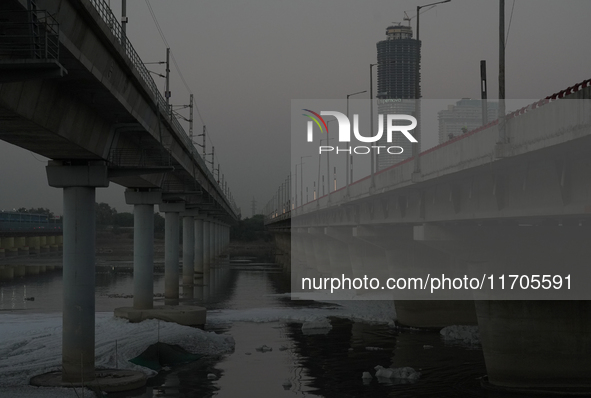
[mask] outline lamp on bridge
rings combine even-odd
[[[373,109],[373,67],[377,65],[382,65],[386,63],[394,63],[397,61],[393,60],[388,62],[382,63],[378,63],[370,64],[370,131],[372,135],[374,132],[373,122],[374,118]],[[370,187],[372,190],[375,186],[374,178],[375,168],[375,155],[372,153],[370,153],[370,167],[371,183]]]
[[[349,193],[349,185],[353,182],[352,159],[351,155],[348,151],[349,147],[349,142],[347,142],[347,154],[345,158],[346,160],[346,166],[345,168],[346,172],[346,176],[347,196]],[[349,114],[349,98],[352,96],[368,92],[365,90],[361,91],[346,95],[347,105],[347,116],[350,121]]]
[[[419,123],[416,127],[414,136],[418,140],[420,140],[420,107],[419,100],[421,96],[420,93],[420,48],[416,53],[416,57],[415,86],[415,117]],[[445,0],[423,5],[417,6],[416,23],[416,39],[418,43],[420,40],[420,9],[427,7],[433,7],[439,4],[450,2],[452,0]],[[412,143],[412,155],[414,159],[414,173],[420,173],[419,145],[418,141],[417,143]]]
[[[312,156],[310,155],[306,156],[301,156],[300,163],[300,205],[304,205],[303,198],[303,159],[305,158],[309,158]],[[297,165],[299,164],[296,164],[295,179],[295,207],[299,206],[298,205],[297,196]]]

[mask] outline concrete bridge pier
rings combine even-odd
[[[221,241],[221,246],[222,254],[226,252],[228,248],[227,235],[228,225],[222,222],[221,227],[220,233]]]
[[[49,247],[49,251],[52,252],[57,252],[58,250],[58,246],[56,243],[56,236],[50,235],[51,236],[47,236],[47,244]]]
[[[41,237],[37,236],[26,237],[26,244],[29,248],[29,253],[32,254],[39,254],[40,252],[40,238]]]
[[[182,285],[193,285],[195,251],[195,236],[194,217],[199,214],[196,210],[192,209],[183,213],[183,251],[182,249],[183,257],[182,280]]]
[[[203,278],[204,272],[204,223],[203,216],[195,216],[194,219],[194,257],[193,278],[196,285],[200,285],[204,282]]]
[[[17,250],[17,254],[20,255],[28,255],[29,253],[29,248],[26,244],[26,237],[22,236],[18,236],[14,238],[14,246]]]
[[[126,203],[134,205],[134,291],[133,308],[138,310],[149,309],[153,309],[153,267],[154,247],[153,243],[154,235],[154,205],[161,203],[162,192],[157,191],[142,191],[126,190],[125,195]]]
[[[591,391],[591,363],[588,356],[591,351],[591,301],[568,301],[569,290],[535,289],[500,289],[498,278],[496,289],[475,294],[475,306],[488,376],[488,384],[496,388],[529,392],[578,393]],[[465,260],[479,264],[476,270],[478,274],[511,275],[580,275],[579,279],[587,279],[588,262],[591,257],[591,247],[587,244],[591,238],[591,233],[586,226],[518,226],[442,227],[426,225],[418,228],[415,235],[432,246],[438,246],[459,252]]]
[[[291,228],[290,238],[291,256],[290,260],[291,264],[291,270],[292,276],[291,280],[292,291],[295,292],[301,289],[300,283],[298,282],[302,277],[307,277],[308,269],[306,258],[306,252],[303,233],[298,231],[303,228]]]
[[[304,276],[309,277],[320,277],[320,272],[318,268],[318,261],[316,257],[314,247],[313,240],[313,236],[308,233],[308,227],[304,228],[299,228],[299,234],[304,252],[303,260],[304,264],[303,271]]]
[[[283,250],[283,259],[284,265],[283,267],[285,272],[291,272],[292,266],[291,262],[292,258],[292,243],[289,228],[281,232]]]
[[[211,223],[209,218],[204,218],[203,221],[203,236],[202,234],[203,240],[203,283],[208,286],[209,282],[210,268],[211,262],[211,257],[210,252],[211,254],[210,237],[210,223]]]
[[[427,300],[418,299],[419,292],[409,292],[411,296],[415,296],[412,300],[396,299],[395,304],[397,316],[397,322],[402,325],[414,327],[439,329],[451,325],[477,325],[477,320],[474,302],[471,298],[452,300],[433,295]],[[388,255],[393,257],[390,261],[398,265],[399,270],[394,272],[394,277],[424,277],[429,274],[439,277],[443,274],[447,275],[458,274],[459,260],[442,251],[436,250],[417,242],[409,242],[406,248],[393,251],[388,251]]]
[[[192,326],[205,324],[206,312],[204,308],[193,306],[163,306],[153,307],[153,247],[154,225],[154,205],[161,203],[162,191],[138,191],[126,190],[126,203],[134,205],[134,304],[132,308],[124,307],[115,309],[115,316],[129,319],[132,322],[140,322],[146,319],[158,319]],[[193,215],[188,215],[184,211],[183,216],[183,258],[186,247],[190,248],[190,253],[193,254]],[[193,257],[189,260],[191,275],[190,285],[183,285],[183,291],[191,296],[193,287],[192,283]],[[185,268],[185,264],[183,264],[183,273]],[[179,250],[177,245],[174,250]],[[189,233],[189,239],[185,234]],[[178,277],[175,282],[178,284]],[[172,250],[172,240],[170,249]]]
[[[291,228],[290,237],[290,245],[291,253],[292,271],[295,270],[301,271],[304,267],[305,261],[305,249],[302,238],[299,232],[299,228]]]
[[[476,302],[478,321],[488,375],[488,382],[494,386],[510,389],[529,391],[553,390],[558,391],[591,391],[589,352],[591,351],[591,301],[535,301],[511,300],[501,301],[484,300]]]
[[[276,249],[275,256],[275,261],[282,266],[283,270],[288,272],[291,268],[291,243],[290,234],[288,230],[279,229],[273,232],[273,236]]]
[[[47,242],[47,236],[40,236],[40,253],[48,253],[49,251],[49,246]]]
[[[185,203],[177,202],[179,203],[160,203],[159,210],[165,213],[165,303],[168,305],[177,305],[179,301],[179,214],[185,210]]]
[[[49,186],[63,188],[64,215],[63,220],[64,251],[63,256],[63,296],[62,371],[61,378],[63,382],[78,382],[82,380],[89,382],[95,379],[95,209],[95,187],[108,187],[107,168],[105,164],[63,165],[50,161],[46,169]]]
[[[13,237],[3,237],[1,238],[0,239],[0,247],[1,247],[6,250],[5,251],[5,257],[12,257],[17,256],[18,252],[18,248],[15,247],[15,238]]]
[[[332,275],[332,271],[327,249],[328,249],[324,232],[324,227],[309,227],[307,230],[309,238],[309,245],[311,245],[312,253],[316,267],[316,270],[323,276],[328,277]]]
[[[209,249],[210,257],[210,268],[215,265],[217,261],[216,248],[216,243],[215,245],[216,239],[215,229],[216,227],[216,220],[212,219],[209,224],[209,241],[210,251]]]
[[[215,238],[214,243],[215,241],[215,248],[216,258],[220,256],[221,254],[221,242],[220,238],[221,238],[220,234],[221,226],[218,220],[214,225]]]
[[[326,227],[324,230],[325,234],[330,238],[333,243],[329,248],[329,256],[333,269],[337,271],[335,277],[340,277],[340,274],[353,275],[351,256],[349,251],[350,245],[354,243],[354,239],[352,235],[352,228],[348,227]]]

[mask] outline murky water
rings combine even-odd
[[[332,330],[324,334],[310,334],[303,331],[300,322],[237,322],[205,327],[210,330],[232,335],[236,343],[235,352],[221,357],[207,358],[161,372],[150,380],[145,391],[109,395],[113,397],[281,397],[286,396],[361,397],[509,397],[492,393],[481,389],[479,378],[486,374],[482,352],[479,347],[468,347],[444,342],[438,333],[396,329],[383,325],[372,325],[335,317],[331,319]],[[256,308],[317,308],[322,304],[289,300],[276,294],[284,293],[289,284],[288,276],[278,266],[270,264],[252,265],[232,265],[224,271],[215,271],[210,286],[181,291],[185,294],[181,304],[197,304],[205,306],[214,313],[221,310],[241,311]],[[61,309],[62,280],[59,270],[25,277],[0,282],[0,311],[55,312]],[[96,293],[97,311],[110,311],[115,307],[132,305],[132,299],[124,296],[132,294],[132,275],[129,267],[99,267],[96,278]],[[413,383],[392,379],[361,380],[362,373],[373,369],[377,365],[398,367],[409,366],[421,372],[421,378]],[[164,283],[163,272],[156,270],[154,293],[162,293]],[[274,349],[268,352],[260,352],[255,349],[264,344]],[[26,297],[34,297],[35,301],[26,301]],[[367,350],[376,346],[380,350]],[[212,380],[207,375],[216,375]]]

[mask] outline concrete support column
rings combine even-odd
[[[165,298],[166,304],[178,304],[179,298],[179,213],[185,210],[184,203],[164,203],[159,205],[160,211],[165,213]]]
[[[221,225],[218,221],[218,223],[216,223],[216,240],[217,254],[219,257],[222,253],[222,249],[221,232]]]
[[[38,254],[40,251],[40,237],[38,236],[33,236],[31,237],[27,237],[26,240],[26,244],[29,248],[29,252],[32,254]]]
[[[528,390],[573,392],[588,391],[591,387],[589,376],[591,369],[589,358],[591,319],[591,301],[531,301],[511,300],[499,301],[483,300],[476,303],[480,333],[489,381],[493,385],[527,392]]]
[[[226,225],[225,224],[224,231],[224,235],[225,249],[229,249],[230,237],[230,226]]]
[[[14,237],[3,237],[1,238],[0,239],[0,247],[1,247],[6,250],[5,251],[5,256],[7,257],[16,256],[18,252],[18,248],[15,247],[15,241]]]
[[[213,246],[216,260],[215,260],[217,263],[217,258],[220,254],[220,240],[219,231],[220,225],[217,221],[213,223]]]
[[[49,235],[51,236],[47,236],[47,245],[49,246],[49,250],[50,252],[54,252],[58,251],[58,247],[56,244],[56,237],[53,235]]]
[[[210,236],[209,238],[210,232],[210,224],[209,220],[205,219],[203,221],[203,247],[204,269],[204,283],[207,284],[208,282],[207,278],[209,274],[210,260]]]
[[[183,266],[182,281],[183,285],[193,285],[194,265],[194,258],[195,254],[194,247],[195,242],[194,233],[194,216],[185,213],[183,219]]]
[[[63,188],[63,238],[64,242],[63,265],[63,318],[62,341],[62,381],[69,382],[91,381],[95,379],[95,250],[95,187],[108,187],[107,165],[90,163],[78,166],[64,166],[57,162],[50,162],[46,168],[49,186]]]
[[[204,263],[204,220],[200,217],[195,217],[194,222],[194,246],[195,250],[194,263],[194,279],[199,281],[199,283],[203,283]]]
[[[211,265],[215,264],[216,260],[215,243],[215,220],[212,220],[209,224],[209,235],[210,257],[210,263]]]
[[[69,187],[64,189],[64,208],[63,227],[65,239],[65,247],[63,261],[63,345],[62,349],[63,363],[63,381],[79,381],[83,376],[84,380],[94,380],[94,371],[95,299],[94,295],[95,287],[95,187]]]
[[[28,255],[29,253],[29,248],[26,244],[26,237],[22,236],[23,237],[15,237],[14,246],[14,247],[18,249],[17,254],[22,255]]]
[[[41,253],[45,253],[49,252],[49,247],[47,241],[47,236],[40,236],[40,251]]]
[[[153,245],[154,233],[154,205],[161,202],[161,192],[155,191],[138,191],[126,190],[125,194],[126,204],[134,204],[134,290],[133,309],[153,309],[153,258],[154,249]]]

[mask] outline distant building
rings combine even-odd
[[[460,135],[482,126],[482,106],[481,100],[477,100],[468,98],[463,98],[454,105],[448,105],[448,109],[438,112],[439,128],[439,143],[443,143]],[[487,105],[488,113],[487,123],[497,119],[498,115],[498,102],[494,102],[488,101]]]
[[[413,34],[411,26],[393,25],[386,29],[386,39],[377,43],[377,94],[378,114],[402,114],[413,115],[415,110],[415,90],[417,78],[420,82],[420,75],[417,75],[417,63],[420,59],[420,41],[412,38]],[[380,140],[379,145],[388,146],[399,146],[403,148],[403,153],[399,155],[379,154],[377,161],[377,170],[383,169],[412,156],[412,146],[409,140],[400,134],[394,134],[392,143],[387,143],[385,132],[382,140]],[[377,131],[378,125],[373,128]]]

